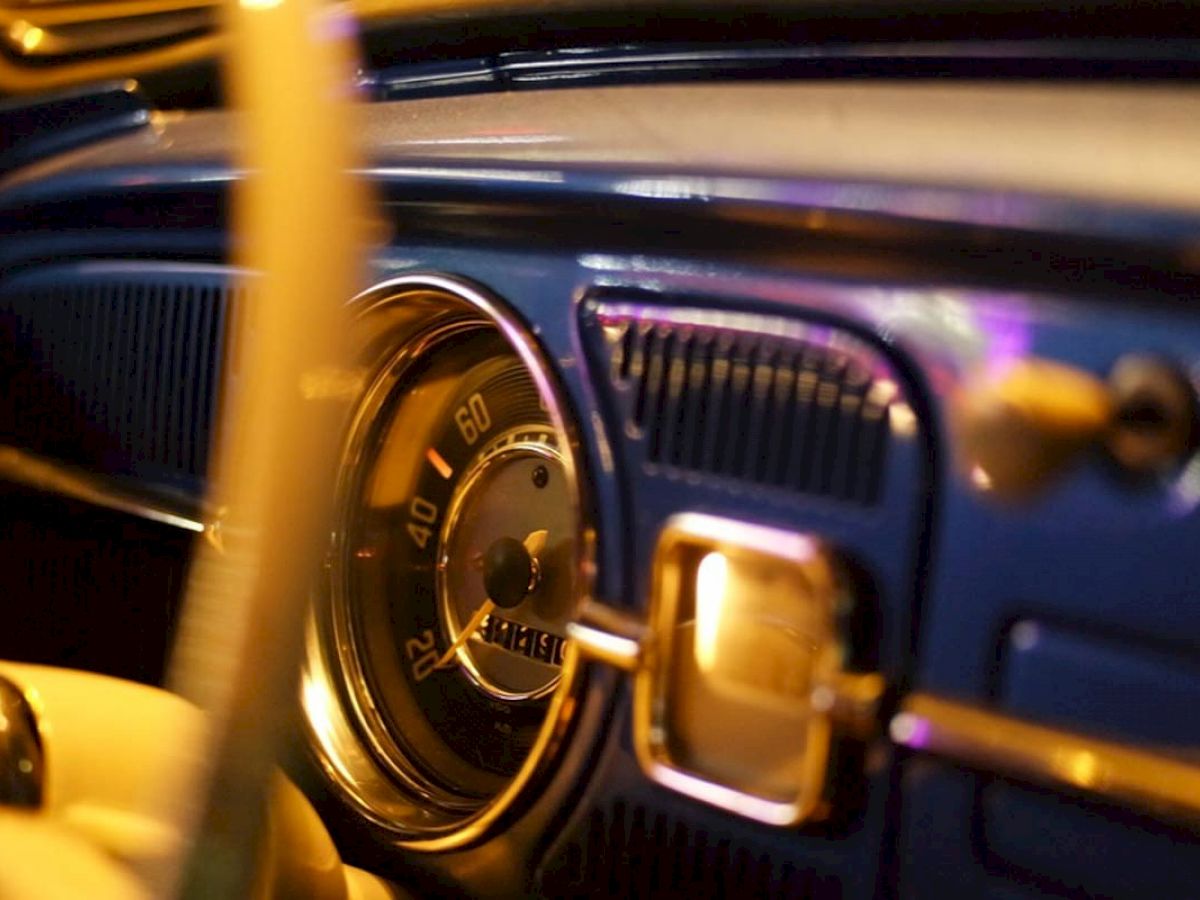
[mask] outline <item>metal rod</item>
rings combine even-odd
[[[117,483],[112,479],[44,458],[32,453],[9,446],[0,445],[0,479],[39,491],[64,497],[162,524],[202,534],[214,526],[217,517],[213,515],[207,523],[196,505],[181,497],[177,498]]]
[[[897,714],[890,720],[889,733],[895,744],[947,758],[964,765],[1059,789],[1068,789],[1103,801],[1124,805],[1191,824],[1200,823],[1200,765],[1175,756],[1032,723],[970,705],[916,692],[905,697]]]

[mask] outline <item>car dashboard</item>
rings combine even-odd
[[[356,365],[309,386],[342,406],[337,510],[325,559],[314,561],[313,612],[284,767],[315,805],[347,860],[422,895],[874,897],[1190,896],[1200,864],[1195,773],[1200,520],[1195,393],[1200,365],[1198,286],[1200,94],[1188,84],[918,80],[627,85],[476,93],[363,103],[357,136],[374,201],[369,260],[351,309]],[[5,626],[0,655],[160,682],[194,540],[212,540],[221,514],[205,502],[224,404],[239,390],[227,323],[253,296],[254,275],[231,266],[234,113],[150,114],[123,134],[22,164],[0,181],[0,330]]]

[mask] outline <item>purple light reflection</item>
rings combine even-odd
[[[1009,297],[991,297],[987,295],[972,294],[970,304],[972,318],[983,339],[984,355],[983,363],[989,373],[1003,372],[1015,362],[1028,356],[1032,347],[1031,330],[1028,313]]]
[[[916,750],[926,749],[929,745],[932,727],[928,719],[911,713],[900,713],[894,717],[889,727],[890,736],[895,743]]]

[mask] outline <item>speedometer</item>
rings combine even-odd
[[[544,757],[573,672],[565,631],[582,592],[586,538],[571,440],[559,400],[530,339],[481,294],[460,285],[424,280],[394,285],[367,297],[365,311],[389,345],[352,419],[340,492],[340,521],[329,566],[330,584],[317,623],[315,681],[334,698],[308,714],[329,769],[375,817],[415,840],[452,836],[508,802]],[[368,765],[370,779],[344,770]],[[325,720],[336,702],[335,729]]]

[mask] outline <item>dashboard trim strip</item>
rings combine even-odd
[[[887,728],[893,742],[914,751],[936,755],[964,765],[1130,807],[1191,824],[1200,823],[1200,765],[1161,753],[1026,721],[975,706],[919,692],[906,696]]]
[[[119,484],[113,480],[7,445],[0,445],[0,479],[42,492],[64,497],[172,527],[207,535],[216,541],[219,515],[207,512],[181,497],[175,497],[143,488]]]

